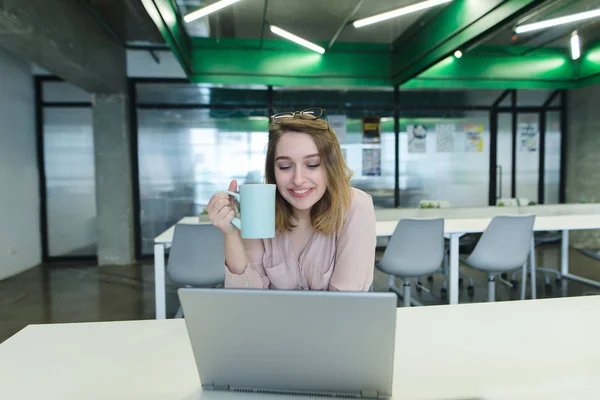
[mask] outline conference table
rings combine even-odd
[[[463,400],[470,399],[493,400],[553,400],[598,399],[600,391],[600,349],[597,339],[600,335],[600,296],[566,298],[488,303],[398,308],[393,379],[393,400]],[[303,397],[280,395],[202,391],[184,319],[30,325],[0,344],[0,399],[24,399],[65,400],[96,399],[275,400],[307,399]]]
[[[571,213],[573,214],[549,215],[536,215],[534,226],[534,231],[561,231],[561,254],[560,271],[563,278],[600,288],[600,282],[569,273],[569,232],[574,230],[595,229],[600,229],[600,213],[588,214]],[[444,217],[444,233],[450,239],[449,284],[449,304],[459,304],[459,240],[461,236],[471,233],[480,233],[484,231],[492,219],[493,215],[482,217],[446,217],[445,210],[433,210],[426,212],[421,211],[420,217]],[[161,319],[166,318],[165,260],[165,249],[170,247],[172,242],[175,224],[156,237],[154,241],[155,286],[156,318]],[[376,220],[376,233],[379,238],[390,237],[401,218],[390,220]],[[536,299],[535,280],[535,258],[534,243],[532,239],[529,261],[529,265],[531,276],[531,298]],[[210,222],[201,220],[197,217],[184,217],[176,224],[205,224]],[[498,212],[497,208],[491,207],[490,212]]]

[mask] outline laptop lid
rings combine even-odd
[[[391,397],[392,387],[397,297],[392,293],[295,291],[182,288],[178,291],[202,386],[207,389],[270,393],[319,395],[364,398]]]

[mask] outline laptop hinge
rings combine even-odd
[[[224,391],[228,391],[230,388],[230,386],[226,384],[219,385],[214,383],[210,384],[202,385],[203,389],[208,390]]]
[[[369,398],[376,399],[380,398],[379,396],[379,392],[375,390],[361,390],[361,397],[364,398]]]

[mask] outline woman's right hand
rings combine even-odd
[[[212,196],[207,206],[208,217],[212,224],[221,230],[225,234],[234,233],[237,229],[231,222],[235,215],[234,197],[224,192],[219,192]],[[237,192],[237,181],[232,180],[229,186],[228,190],[232,192]]]

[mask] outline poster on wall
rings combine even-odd
[[[455,124],[436,124],[436,152],[453,152],[454,148]]]
[[[365,116],[362,121],[363,139],[363,143],[381,143],[380,121],[382,119],[378,116]]]
[[[407,125],[408,143],[408,153],[425,153],[427,149],[427,141],[426,143],[427,135],[427,127],[424,125]]]
[[[520,123],[518,127],[518,134],[519,132],[518,140],[520,152],[536,152],[538,149],[538,143],[539,131],[537,123]]]
[[[363,176],[381,176],[381,149],[377,148],[367,148],[363,150],[363,158],[362,156],[363,164]]]
[[[483,130],[483,124],[464,124],[465,138],[465,152],[483,152],[483,136],[482,138]]]
[[[337,136],[340,143],[345,143],[347,135],[346,119],[346,115],[328,115],[327,119],[330,126]]]

